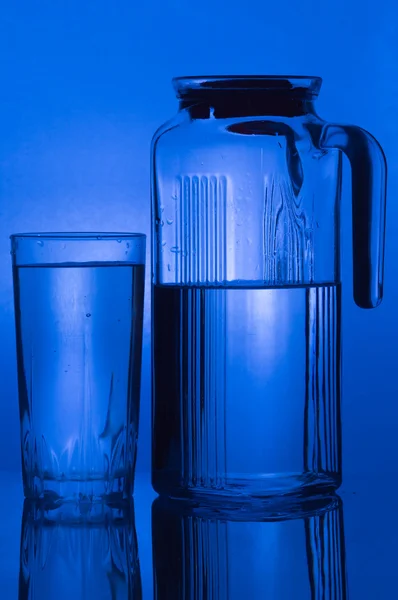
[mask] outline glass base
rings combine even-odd
[[[111,481],[102,478],[90,479],[77,478],[70,479],[62,478],[58,479],[42,478],[34,475],[28,478],[28,483],[24,482],[24,494],[26,499],[35,503],[42,510],[49,511],[61,509],[65,512],[79,516],[101,514],[110,508],[130,502],[135,484],[130,476],[123,476]]]
[[[154,490],[160,495],[164,495],[173,498],[180,498],[197,499],[203,502],[214,504],[225,504],[225,502],[240,503],[252,502],[254,500],[266,500],[288,496],[301,497],[310,497],[332,493],[341,485],[341,476],[337,473],[287,473],[250,476],[239,474],[230,474],[221,481],[209,486],[205,486],[199,482],[195,484],[183,485],[180,476],[176,473],[161,471],[152,471],[152,482]]]

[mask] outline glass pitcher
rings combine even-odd
[[[384,247],[386,168],[384,153],[376,140],[362,128],[325,123],[316,113],[314,103],[322,83],[319,77],[259,76],[181,77],[173,80],[180,106],[177,116],[157,131],[152,146],[153,256],[153,485],[157,492],[168,495],[219,499],[221,495],[239,498],[290,494],[306,495],[334,490],[341,484],[341,353],[340,212],[342,152],[348,156],[352,169],[353,246],[354,254],[354,300],[359,307],[375,308],[382,299]]]

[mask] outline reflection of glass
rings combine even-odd
[[[141,234],[28,234],[12,236],[12,246],[16,320],[23,475],[25,497],[41,498],[44,503],[67,500],[88,502],[103,499],[113,502],[129,496],[132,490],[138,428],[144,281],[145,236]]]
[[[277,509],[266,509],[266,513],[236,509],[215,512],[179,501],[157,499],[153,505],[153,544],[155,596],[158,600],[261,600],[347,600],[342,502],[336,495],[320,499],[303,501],[295,505],[291,502],[284,508],[279,504]]]
[[[71,518],[64,512],[54,511],[54,514],[37,509],[29,501],[25,501],[22,524],[20,558],[19,600],[141,600],[142,596],[136,532],[133,506],[110,510],[106,509],[102,514],[90,514],[77,520]]]

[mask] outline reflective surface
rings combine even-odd
[[[57,511],[43,511],[32,503],[25,500],[22,523],[20,554],[19,600],[66,600],[72,597],[76,600],[95,598],[99,600],[127,600],[131,598],[141,599],[142,595],[137,543],[133,505],[111,512],[107,510],[94,516],[88,515],[77,520]]]
[[[308,598],[312,600],[346,600],[347,594],[343,514],[341,501],[336,495],[312,501],[289,502],[282,509],[270,507],[258,510],[253,506],[246,510],[207,511],[199,506],[189,507],[178,501],[156,500],[153,506],[153,542],[155,597],[161,600],[212,600],[216,599],[237,600],[246,597],[255,599],[270,598],[277,600],[290,600],[294,598]]]
[[[183,572],[185,585],[193,588],[201,571],[185,568],[191,564],[193,550],[200,550],[199,558],[222,556],[227,546],[229,554],[229,578],[235,585],[241,575],[239,598],[250,600],[281,600],[294,579],[298,584],[289,600],[345,600],[340,589],[331,596],[331,590],[325,588],[322,578],[313,580],[316,588],[310,586],[310,574],[318,575],[331,568],[322,560],[328,551],[335,565],[341,565],[343,547],[334,547],[324,536],[325,546],[320,545],[322,529],[306,529],[303,515],[296,514],[296,518],[263,522],[241,516],[240,521],[203,517],[199,527],[198,512],[192,516],[178,514],[167,523],[160,515],[153,527],[151,514],[156,496],[151,489],[148,476],[138,474],[134,506],[137,547],[133,539],[133,520],[129,523],[127,535],[123,525],[115,530],[119,537],[116,545],[110,546],[111,551],[122,549],[122,540],[133,541],[131,559],[123,549],[124,562],[109,560],[115,556],[104,554],[113,526],[109,522],[105,527],[72,529],[66,523],[60,526],[52,544],[48,547],[47,562],[40,573],[34,569],[48,532],[41,529],[41,538],[28,526],[28,536],[36,535],[36,563],[30,561],[31,582],[44,586],[40,600],[44,600],[55,576],[60,583],[57,594],[48,598],[86,598],[81,593],[86,565],[92,565],[98,581],[103,581],[100,598],[109,598],[110,580],[105,573],[117,573],[116,581],[123,585],[117,589],[126,594],[122,565],[134,565],[138,554],[141,587],[131,588],[130,596],[114,595],[121,598],[152,600],[178,600],[178,594],[166,596],[158,586],[158,596],[153,591],[161,582],[158,576],[154,587],[152,563],[158,573],[163,572],[173,594],[180,584]],[[343,516],[345,545],[346,581],[350,600],[390,599],[398,584],[398,573],[396,567],[396,547],[398,535],[398,519],[395,490],[391,488],[387,474],[359,479],[346,474],[345,483],[339,493],[344,507],[323,513]],[[2,600],[19,600],[25,588],[19,586],[20,565],[26,565],[26,555],[20,557],[21,528],[23,512],[23,497],[20,473],[1,472],[0,508],[2,516],[0,531],[0,596]],[[197,528],[186,529],[185,539],[193,542],[181,553],[181,525],[190,522]],[[212,582],[216,574],[221,585],[226,571],[208,572]],[[73,551],[65,555],[65,541],[74,538]],[[212,600],[234,600],[236,596],[227,596],[213,593]],[[197,535],[205,532],[206,527],[218,535],[205,538]],[[321,517],[309,517],[309,523],[321,523]],[[229,528],[233,536],[226,539],[225,532]],[[253,595],[253,590],[262,590],[259,596]],[[168,551],[163,543],[159,544],[162,539],[167,541]],[[217,541],[227,543],[217,547]],[[180,556],[183,562],[174,561]]]

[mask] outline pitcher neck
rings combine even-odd
[[[180,109],[189,109],[192,118],[228,118],[267,115],[271,116],[292,117],[315,113],[314,102],[318,94],[321,84],[321,79],[317,77],[265,76],[221,76],[217,77],[191,77],[177,78],[173,80],[177,96],[180,101]]]

